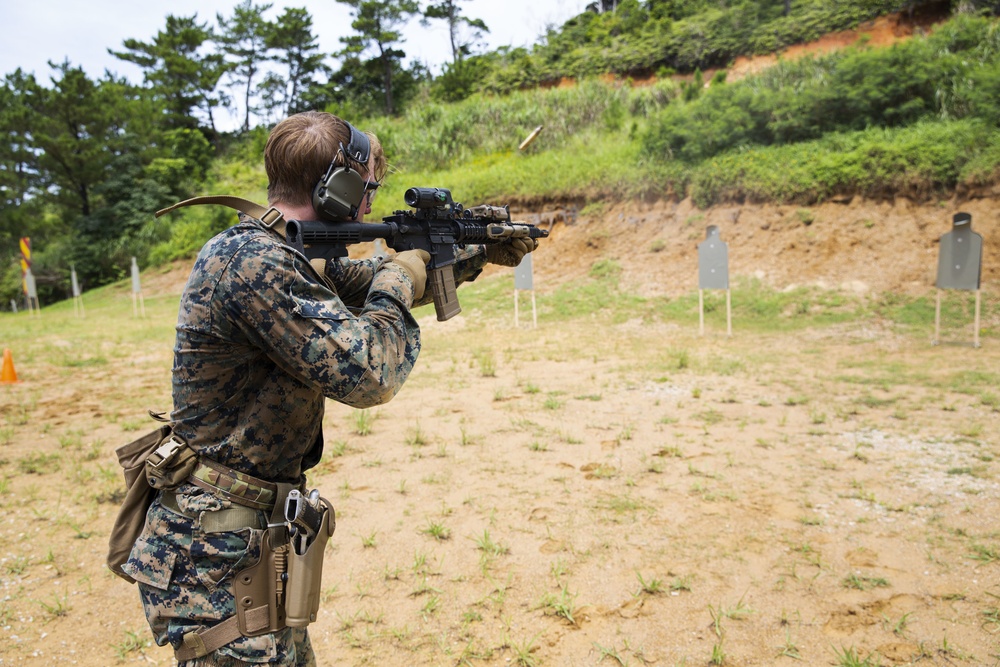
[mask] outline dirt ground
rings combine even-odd
[[[696,291],[697,245],[713,223],[728,244],[733,280],[756,279],[778,289],[807,284],[862,297],[884,293],[932,294],[938,242],[956,210],[968,210],[984,240],[984,340],[975,350],[967,325],[946,330],[942,346],[874,317],[847,324],[779,333],[726,332],[717,312],[702,337],[694,325],[636,318],[614,324],[599,315],[528,328],[524,298],[519,329],[510,310],[468,310],[450,323],[422,317],[424,350],[410,381],[391,403],[363,414],[330,402],[325,424],[326,456],[309,481],[336,505],[339,524],[326,556],[321,617],[310,629],[321,665],[1000,665],[1000,388],[998,222],[993,196],[928,204],[852,201],[802,209],[784,206],[694,209],[689,202],[629,203],[573,212],[569,207],[518,213],[553,229],[535,259],[537,299],[543,310],[559,285],[584,279],[596,260],[620,263],[622,290],[674,296]],[[114,293],[113,304],[76,321],[66,309],[0,320],[0,346],[13,348],[20,383],[0,388],[0,665],[173,664],[170,649],[151,646],[135,588],[112,576],[102,564],[121,479],[112,451],[152,427],[145,409],[168,409],[171,349],[177,297],[190,266],[143,274],[147,319],[133,319],[126,284]],[[510,280],[498,268],[483,280]]]

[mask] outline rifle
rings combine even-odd
[[[460,203],[454,202],[449,189],[416,187],[405,190],[404,200],[414,211],[398,210],[378,223],[330,220],[320,221],[285,220],[285,240],[311,260],[318,258],[327,260],[349,256],[346,245],[383,239],[396,252],[419,249],[429,252],[428,276],[438,321],[444,321],[462,312],[457,297],[452,265],[456,263],[455,248],[457,244],[499,244],[513,238],[547,238],[550,232],[524,222],[511,222],[508,205],[502,207],[483,205],[466,209]],[[272,207],[268,209],[241,198],[223,195],[210,195],[188,199],[156,212],[157,218],[180,207],[203,204],[215,204],[227,206],[259,219],[270,227],[282,219],[281,213]]]
[[[452,265],[456,263],[455,246],[459,244],[499,244],[513,238],[546,238],[550,233],[524,222],[511,222],[508,205],[501,207],[484,205],[466,209],[460,203],[454,202],[448,188],[417,188],[406,189],[403,201],[414,210],[398,210],[378,223],[286,220],[286,234],[289,244],[303,252],[311,260],[317,258],[328,260],[348,256],[347,245],[383,239],[387,246],[398,252],[419,249],[427,251],[431,257],[428,267],[428,278],[438,321],[445,321],[462,311],[457,298]]]

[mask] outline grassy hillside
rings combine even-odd
[[[974,189],[995,182],[1000,164],[999,112],[994,101],[1000,98],[1000,31],[995,20],[959,15],[926,35],[886,48],[857,47],[821,57],[781,63],[757,75],[729,84],[721,74],[707,85],[662,79],[648,85],[587,79],[567,87],[530,89],[502,96],[476,95],[455,103],[424,102],[397,118],[364,118],[357,124],[375,131],[383,141],[394,170],[374,206],[376,218],[402,206],[402,191],[413,186],[448,187],[463,204],[572,201],[584,206],[594,201],[693,197],[698,206],[761,201],[812,204],[840,195],[890,196],[898,193],[921,200],[945,197],[956,188]],[[228,159],[217,162],[206,192],[229,192],[263,200],[266,181],[259,163],[264,131],[258,130]],[[154,262],[187,255],[232,218],[225,211],[204,209],[173,214],[171,238],[151,255]],[[523,153],[516,147],[539,124],[544,129]]]

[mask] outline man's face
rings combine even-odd
[[[372,204],[377,190],[381,184],[371,178],[370,174],[367,169],[362,169],[360,173],[365,182],[365,192],[363,198],[358,207],[358,212],[355,218],[356,221],[363,222],[365,215],[370,214],[372,209]]]

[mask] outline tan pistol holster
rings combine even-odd
[[[288,578],[285,603],[286,623],[289,627],[304,627],[316,620],[321,596],[321,582],[323,561],[326,544],[335,531],[335,513],[331,504],[324,498],[319,497],[317,490],[309,494],[312,501],[311,509],[319,514],[318,528],[314,536],[310,539],[300,533],[292,535],[289,543],[288,560]],[[286,505],[286,519],[294,526],[291,507],[295,499],[293,491]]]
[[[214,626],[185,634],[182,647],[175,650],[175,658],[180,662],[200,658],[242,636],[250,637],[275,632],[288,627],[304,627],[316,620],[320,600],[323,559],[326,545],[335,530],[335,513],[332,505],[315,490],[305,499],[291,484],[278,484],[277,499],[267,530],[262,533],[259,560],[235,574],[234,587],[236,614]],[[296,532],[295,524],[289,516],[291,503],[285,499],[307,502],[310,510],[319,517],[318,528],[308,541],[301,532],[289,536],[289,526]]]

